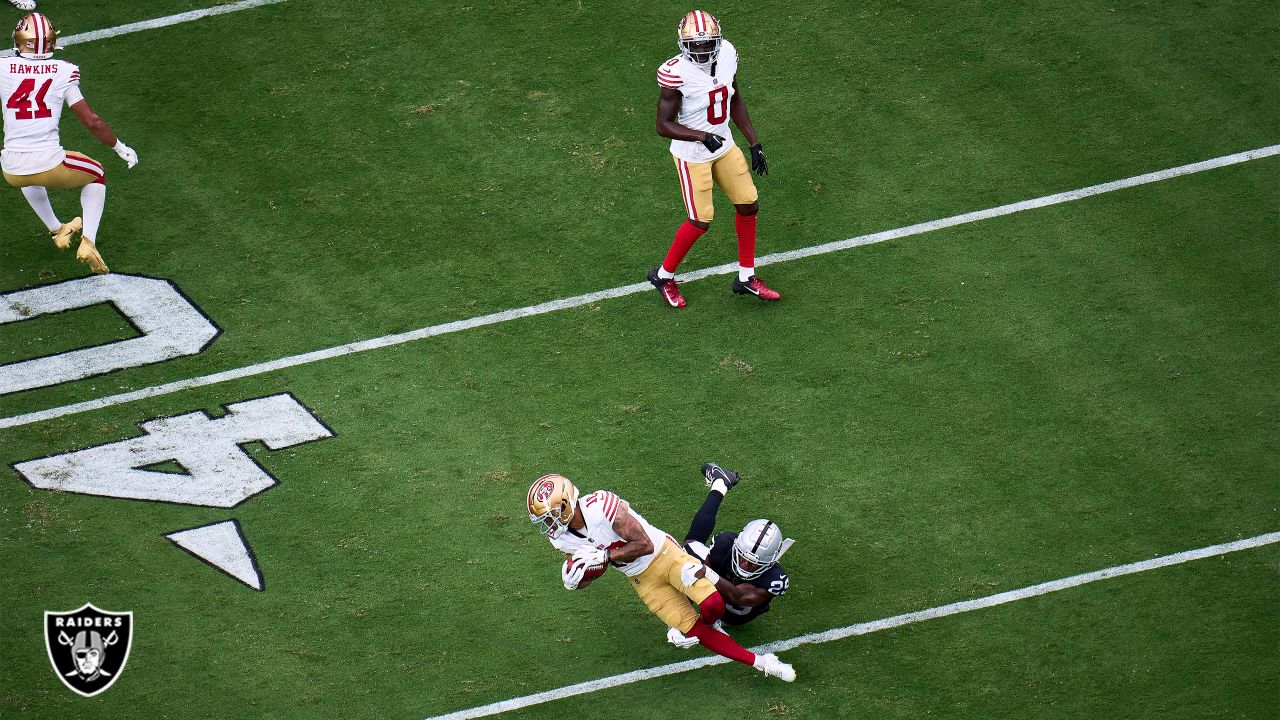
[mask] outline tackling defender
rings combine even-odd
[[[628,577],[636,593],[651,611],[673,629],[701,643],[708,650],[789,682],[795,679],[794,669],[772,654],[755,655],[712,626],[725,613],[725,603],[718,588],[724,580],[682,550],[673,538],[650,524],[619,497],[601,489],[579,499],[577,487],[562,475],[551,474],[538,478],[529,489],[527,503],[530,519],[546,533],[552,546],[568,556],[562,568],[562,579],[567,590],[579,589],[604,573],[610,563]]]
[[[726,613],[722,621],[726,626],[741,626],[767,612],[772,600],[784,594],[790,586],[787,571],[777,563],[795,541],[784,537],[777,524],[765,518],[749,521],[740,533],[728,531],[718,533],[708,546],[721,502],[729,490],[740,481],[739,475],[712,462],[702,465],[702,473],[711,489],[693,520],[684,540],[684,547],[692,555],[702,560],[724,580],[731,590],[725,593]],[[696,644],[696,640],[670,630],[667,641],[685,649]]]
[[[656,78],[661,88],[657,109],[657,134],[671,139],[670,149],[675,161],[688,219],[681,225],[661,265],[652,269],[647,277],[668,305],[676,309],[685,307],[685,301],[676,286],[675,271],[694,243],[706,232],[713,217],[712,184],[718,184],[736,207],[735,226],[738,244],[738,273],[731,286],[734,294],[748,294],[772,302],[781,297],[754,275],[758,198],[743,152],[735,145],[729,123],[731,119],[750,143],[751,169],[761,176],[768,173],[764,151],[753,127],[735,77],[739,63],[735,46],[722,38],[720,22],[709,13],[697,10],[687,13],[678,24],[677,37],[681,53],[659,67]]]
[[[76,258],[98,274],[110,272],[95,244],[105,203],[106,189],[103,167],[85,154],[65,150],[60,143],[59,123],[64,103],[96,138],[114,150],[132,169],[137,163],[137,153],[118,139],[108,124],[91,109],[81,93],[79,67],[53,57],[58,31],[47,17],[37,12],[24,16],[12,33],[16,57],[0,59],[0,99],[3,103],[4,146],[0,158],[0,167],[7,184],[21,189],[31,207],[47,227],[58,250],[67,250],[77,232],[82,232]],[[79,216],[64,224],[57,217],[48,197],[47,189],[81,189],[82,220]]]

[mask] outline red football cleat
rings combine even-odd
[[[749,294],[758,297],[762,300],[769,301],[775,301],[781,298],[780,294],[766,286],[759,278],[752,276],[748,281],[743,282],[737,278],[733,279],[732,289],[735,294]]]
[[[659,267],[655,267],[648,273],[648,281],[657,288],[664,301],[673,308],[680,309],[686,307],[686,302],[677,288],[677,284],[674,278],[659,278],[658,273]]]

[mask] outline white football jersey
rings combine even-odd
[[[621,499],[615,494],[601,489],[579,499],[578,506],[586,526],[582,531],[567,530],[557,538],[549,538],[552,545],[562,552],[570,554],[592,549],[607,549],[610,545],[624,540],[612,527]],[[667,535],[650,524],[632,508],[629,515],[636,519],[649,537],[655,550],[619,567],[622,572],[629,577],[637,575],[646,570],[664,544]]]
[[[677,122],[692,129],[712,133],[724,138],[726,142],[719,151],[712,153],[701,142],[672,139],[670,148],[673,155],[687,162],[704,163],[717,159],[727,153],[735,145],[729,125],[730,117],[729,108],[738,62],[738,55],[734,46],[723,39],[716,62],[706,70],[679,54],[660,66],[657,72],[658,85],[665,88],[678,89],[683,95]]]
[[[65,159],[59,132],[59,122],[63,108],[83,100],[79,85],[79,70],[76,65],[57,59],[36,60],[19,57],[0,58],[0,102],[3,112],[4,141],[3,162],[4,170],[15,175],[34,174],[55,167]]]

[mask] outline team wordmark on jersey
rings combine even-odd
[[[126,664],[131,646],[133,612],[116,612],[101,610],[87,603],[77,610],[61,612],[45,611],[44,616],[45,641],[47,653],[56,675],[71,690],[85,697],[92,697],[105,691],[118,679]]]

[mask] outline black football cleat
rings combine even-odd
[[[764,284],[759,278],[753,276],[745,282],[735,277],[732,284],[732,290],[734,294],[740,294],[753,295],[765,301],[776,301],[781,298],[780,293],[771,289]]]
[[[734,471],[725,469],[715,463],[707,463],[702,466],[701,470],[708,486],[711,487],[716,479],[720,480],[730,489],[737,485],[740,480],[739,475]]]
[[[655,267],[648,273],[648,281],[658,289],[662,298],[667,304],[673,308],[680,309],[686,307],[686,302],[677,288],[677,281],[673,278],[662,278],[658,276],[659,267]]]

